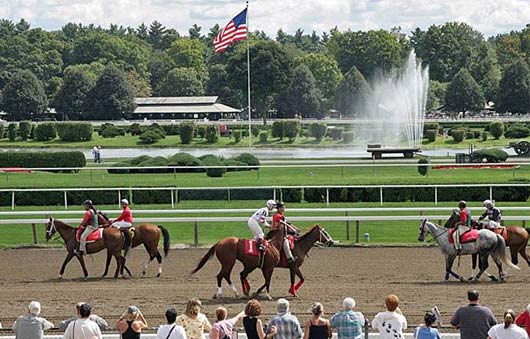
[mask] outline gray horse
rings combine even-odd
[[[479,238],[474,242],[462,244],[462,248],[461,255],[479,254],[481,264],[479,273],[474,278],[475,281],[479,279],[482,274],[487,268],[487,259],[490,254],[498,268],[500,281],[505,282],[505,274],[502,269],[502,263],[508,266],[518,270],[519,268],[511,263],[507,258],[506,253],[506,245],[502,237],[488,230],[479,230]],[[464,282],[465,278],[451,270],[457,254],[454,245],[449,242],[448,236],[449,234],[448,229],[441,227],[424,219],[420,224],[419,241],[425,241],[426,233],[431,233],[445,256],[446,268],[445,277],[445,281],[448,281],[449,277],[452,276]]]

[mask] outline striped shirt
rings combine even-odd
[[[269,323],[267,328],[269,334],[271,329],[274,325],[277,329],[277,333],[274,339],[296,339],[302,337],[302,330],[299,322],[297,318],[288,312],[284,313],[280,313],[272,317]]]
[[[455,326],[460,328],[461,339],[482,339],[487,338],[489,329],[497,323],[496,319],[489,308],[478,304],[470,304],[467,306],[460,307],[453,316],[450,323]]]
[[[331,325],[337,330],[338,338],[341,339],[354,339],[363,338],[363,328],[365,321],[365,319],[362,313],[350,310],[346,311],[339,312],[332,316],[330,320]]]
[[[253,220],[257,221],[259,224],[268,225],[266,218],[268,217],[269,213],[269,212],[268,208],[265,207],[258,210],[252,215],[250,219]]]

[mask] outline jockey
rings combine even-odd
[[[494,206],[494,203],[490,200],[485,200],[483,204],[484,207],[486,207],[486,211],[479,217],[479,221],[487,217],[489,221],[487,225],[489,229],[493,231],[500,226],[500,222],[502,217],[500,210]]]
[[[264,250],[261,242],[264,237],[264,233],[260,225],[262,225],[266,227],[270,227],[266,219],[268,216],[270,211],[276,206],[276,202],[273,200],[268,200],[265,207],[258,210],[249,218],[248,222],[248,226],[253,234],[255,239],[257,240],[260,251]]]
[[[458,207],[460,211],[460,220],[454,224],[455,231],[453,233],[453,238],[457,254],[461,254],[460,253],[462,249],[462,246],[460,242],[460,236],[466,232],[471,231],[471,215],[467,207],[467,203],[463,200],[459,202]]]
[[[129,207],[129,203],[127,199],[122,199],[121,201],[121,205],[123,210],[120,216],[112,222],[111,223],[110,227],[111,226],[118,228],[128,228],[132,226],[133,222],[133,217],[131,211]]]
[[[288,233],[289,229],[296,232],[299,232],[299,229],[295,226],[285,221],[285,204],[282,202],[278,202],[276,205],[277,212],[273,215],[273,223],[270,229],[279,229],[284,231],[283,249],[289,264],[294,264],[297,258],[293,256],[292,252],[290,248],[290,245],[288,237]]]
[[[91,200],[86,200],[82,203],[86,211],[83,219],[79,227],[84,226],[85,228],[83,232],[80,237],[79,249],[74,251],[75,256],[80,256],[86,253],[86,242],[89,235],[94,231],[98,229],[98,217],[97,212]]]

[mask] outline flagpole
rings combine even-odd
[[[248,107],[247,105],[248,111],[248,119],[249,127],[248,125],[249,139],[249,150],[252,145],[252,133],[251,110],[251,97],[250,86],[251,82],[250,65],[249,41],[250,38],[249,33],[249,13],[248,9],[249,5],[249,1],[247,0],[246,3],[246,7],[247,11],[246,12],[247,16],[246,21],[247,37],[246,41],[247,47],[247,95]]]

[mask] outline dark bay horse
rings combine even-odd
[[[121,250],[124,249],[126,254],[129,248],[131,239],[127,233],[114,228],[104,228],[103,233],[103,239],[87,244],[87,254],[96,253],[105,249],[115,257],[118,264],[116,270],[114,277],[117,278],[119,274],[123,274],[126,259]],[[68,253],[64,261],[60,270],[60,277],[62,279],[66,266],[74,256],[74,251],[77,247],[77,243],[75,237],[77,229],[59,220],[50,217],[46,225],[46,240],[49,241],[57,231],[65,243]],[[88,273],[83,256],[78,257],[85,279],[88,277]]]
[[[308,253],[314,245],[316,243],[320,243],[326,246],[331,246],[334,242],[332,238],[322,225],[316,224],[301,236],[295,240],[294,248],[292,252],[295,257],[297,257],[294,267],[283,267],[280,262],[278,267],[290,269],[290,281],[291,285],[289,292],[291,295],[296,296],[298,291],[304,283],[305,279],[300,269]],[[295,284],[295,275],[300,279],[298,283]],[[243,286],[250,286],[246,280]],[[244,293],[248,295],[248,289],[245,293],[245,288],[243,288]]]
[[[164,226],[147,223],[141,224],[134,227],[134,233],[131,246],[133,248],[143,244],[149,255],[149,259],[144,263],[142,275],[145,275],[149,265],[156,257],[158,264],[157,277],[160,277],[162,270],[162,256],[159,251],[158,246],[161,234],[163,238],[163,245],[164,257],[167,257],[170,247],[170,236],[168,231]],[[107,250],[107,257],[105,269],[103,277],[107,275],[112,257],[112,253]],[[98,213],[98,220],[101,224],[108,225],[110,221],[106,215],[102,213]],[[125,269],[130,273],[126,266]]]
[[[241,239],[234,237],[230,237],[219,241],[209,249],[207,253],[202,257],[200,261],[192,272],[193,274],[200,270],[215,253],[215,254],[222,266],[220,271],[217,275],[217,291],[213,298],[222,297],[222,281],[224,278],[237,297],[237,290],[231,279],[231,272],[237,259],[243,264],[244,268],[240,274],[243,287],[245,283],[248,274],[258,267],[259,257],[245,254],[245,239]],[[266,296],[269,300],[273,300],[269,292],[271,279],[274,268],[278,265],[280,258],[280,251],[284,237],[282,230],[273,230],[269,232],[270,236],[268,249],[263,258],[263,264],[261,268],[265,283],[255,292],[254,296],[258,295],[266,288]],[[246,291],[250,289],[250,285],[246,285]]]

